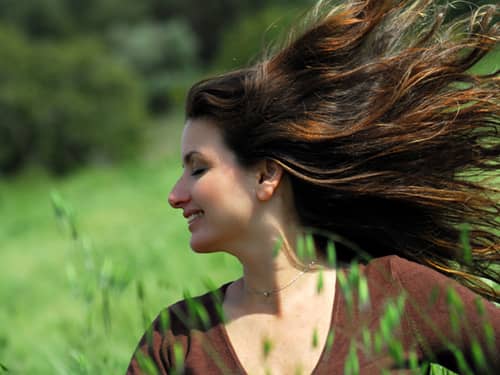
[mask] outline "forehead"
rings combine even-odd
[[[182,157],[183,159],[189,154],[193,152],[198,152],[204,155],[211,155],[230,154],[229,150],[225,145],[222,138],[222,134],[213,121],[209,119],[187,119],[182,135],[181,145]]]

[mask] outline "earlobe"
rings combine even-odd
[[[280,183],[283,173],[283,168],[279,164],[272,160],[265,160],[262,165],[259,169],[258,184],[256,190],[257,198],[262,201],[266,201],[270,199],[273,195]]]
[[[262,188],[257,191],[257,198],[261,201],[265,201],[269,200],[272,196],[273,192],[268,189],[262,189]]]

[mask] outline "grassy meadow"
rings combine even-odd
[[[178,145],[182,123],[179,116],[173,116],[151,134],[152,140],[161,137],[163,146],[153,143],[142,160],[111,167],[88,168],[63,179],[54,179],[35,169],[14,180],[2,181],[0,185],[0,362],[0,373],[6,369],[13,374],[107,374],[123,373],[146,324],[164,307],[181,298],[185,289],[194,294],[206,289],[207,279],[218,285],[239,275],[239,265],[226,255],[196,255],[190,250],[187,227],[182,215],[169,207],[166,196],[181,171]]]
[[[178,114],[162,120],[149,134],[149,145],[141,158],[120,165],[88,167],[64,178],[53,178],[38,170],[32,169],[13,179],[0,179],[0,373],[19,374],[119,374],[124,372],[133,351],[146,326],[162,308],[181,298],[185,289],[196,295],[207,289],[209,283],[217,285],[237,277],[242,271],[235,260],[223,254],[196,255],[189,248],[189,234],[183,216],[168,206],[167,195],[181,171],[179,152],[182,118]],[[496,53],[483,63],[482,69],[497,70],[500,54]],[[442,371],[435,369],[434,375]]]
[[[0,251],[2,271],[0,275],[0,374],[123,374],[131,355],[145,328],[161,309],[181,298],[186,290],[195,296],[210,287],[238,277],[241,271],[239,264],[232,258],[224,254],[196,255],[190,249],[185,219],[168,205],[167,194],[181,171],[178,142],[182,125],[175,115],[151,134],[151,138],[166,140],[164,149],[154,142],[143,160],[112,167],[88,168],[66,178],[54,179],[35,169],[14,180],[3,181],[0,186]],[[448,373],[436,367],[433,374]]]

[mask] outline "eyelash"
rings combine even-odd
[[[198,168],[200,169],[196,169],[190,174],[193,176],[201,175],[204,171],[205,173],[206,168]]]

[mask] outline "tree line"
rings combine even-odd
[[[197,0],[0,0],[0,158],[0,176],[18,173],[28,165],[35,163],[59,175],[92,161],[110,162],[128,157],[140,151],[145,127],[151,117],[161,115],[182,105],[187,85],[203,72],[215,72],[243,66],[257,57],[256,53],[277,37],[307,9],[314,4],[314,0],[223,0],[204,2]],[[454,4],[453,15],[469,10],[466,2]]]

